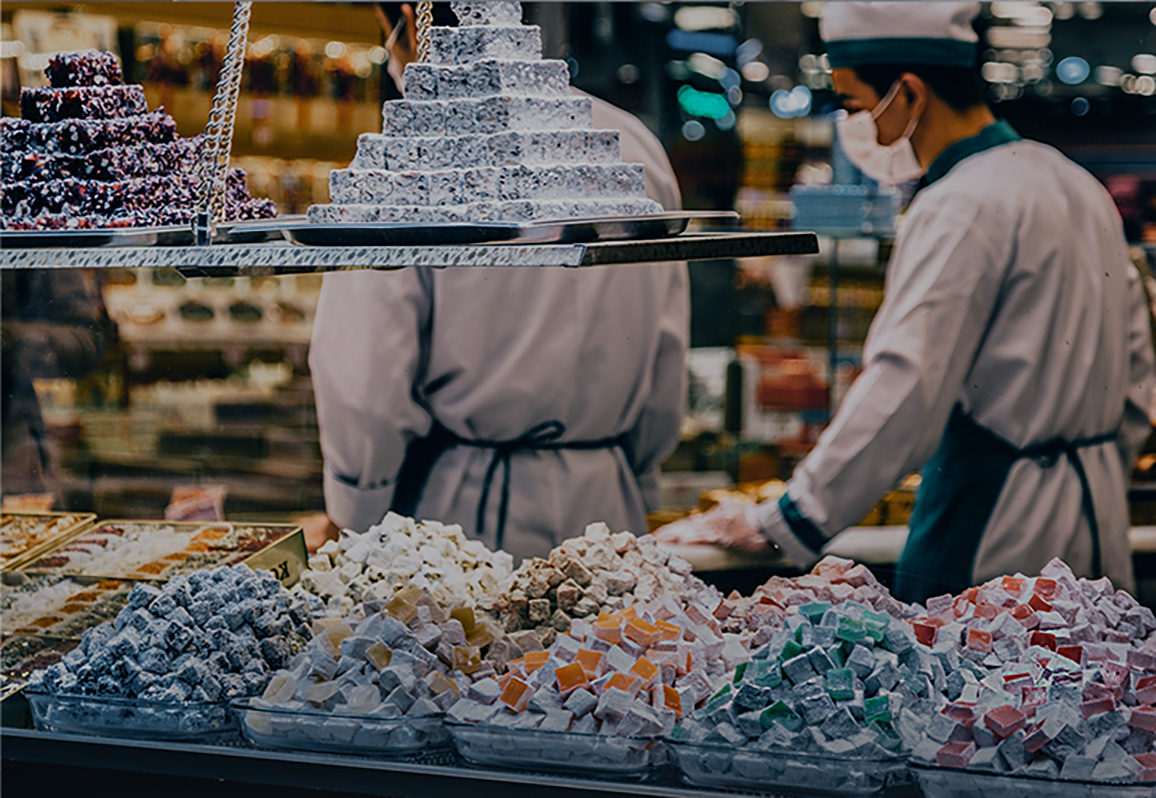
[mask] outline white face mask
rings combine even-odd
[[[871,111],[866,110],[845,116],[836,123],[840,144],[850,160],[870,177],[883,183],[897,184],[920,177],[926,172],[920,164],[910,141],[910,137],[921,119],[917,116],[910,122],[902,137],[887,147],[878,143],[878,131],[875,120],[883,113],[898,92],[900,84],[896,82],[883,100]]]

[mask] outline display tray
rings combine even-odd
[[[271,570],[287,587],[295,584],[308,560],[301,527],[289,524],[260,524],[217,522],[177,522],[121,519],[103,522],[47,551],[26,565],[23,572],[34,575],[53,574],[147,581],[161,581],[202,568],[245,564],[256,570]],[[107,557],[106,544],[111,536],[151,542],[151,549],[140,548],[132,559],[119,547],[111,549],[122,553]]]
[[[53,694],[27,688],[22,692],[28,700],[34,725],[42,731],[147,740],[171,740],[212,741],[235,731],[235,723],[227,703],[167,703],[115,697]]]
[[[0,623],[6,633],[38,635],[62,639],[79,639],[85,630],[106,621],[112,621],[124,606],[133,583],[128,581],[90,577],[67,577],[60,574],[29,575],[23,572],[8,572],[3,590],[0,594]],[[21,584],[11,584],[19,578]]]
[[[172,246],[189,246],[195,244],[195,236],[191,225],[170,225],[146,228],[133,227],[65,230],[0,230],[0,249],[81,248]],[[267,222],[259,221],[228,222],[216,225],[213,240],[214,244],[233,244],[256,243],[283,239],[283,234],[278,230],[267,230]]]
[[[491,725],[466,723],[447,720],[445,724],[457,753],[466,762],[479,766],[522,769],[580,775],[591,778],[635,780],[648,779],[657,768],[666,763],[666,752],[661,739],[654,737],[633,737],[533,730],[520,730]]]
[[[134,227],[66,230],[10,230],[0,231],[0,248],[15,249],[54,248],[84,248],[174,246],[191,245],[195,241],[190,225],[171,225],[138,229]]]
[[[925,798],[1156,798],[1156,783],[1117,784],[1101,782],[1043,779],[951,768],[943,768],[912,764],[909,769]]]
[[[878,759],[825,756],[770,749],[740,748],[703,744],[692,744],[666,740],[677,770],[684,783],[705,788],[739,790],[794,795],[843,796],[847,798],[873,798],[886,795],[909,784],[911,780],[905,757],[900,756]]]
[[[34,671],[46,668],[54,664],[80,643],[76,640],[64,640],[51,637],[16,634],[5,637],[0,644],[0,701],[4,700],[22,688]]]
[[[231,705],[244,740],[255,747],[289,750],[323,751],[342,754],[394,757],[447,748],[450,740],[444,725],[444,714],[415,717],[388,718],[371,715],[295,710],[271,705],[258,699],[245,699],[233,701]]]
[[[245,229],[252,233],[283,233],[294,243],[310,246],[424,246],[481,243],[578,243],[582,242],[664,238],[681,234],[694,221],[721,226],[733,226],[741,217],[733,211],[673,212],[631,217],[608,217],[523,223],[446,223],[424,224],[390,223],[343,224],[311,224],[302,216],[282,218],[267,225],[257,223],[247,224]]]
[[[14,569],[52,547],[57,543],[91,525],[96,519],[96,515],[89,513],[40,513],[4,512],[0,515],[0,571]]]

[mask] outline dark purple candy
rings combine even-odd
[[[82,52],[58,53],[51,58],[45,71],[52,87],[60,87],[118,85],[123,83],[123,75],[120,61],[114,53],[91,50]]]
[[[21,113],[23,118],[32,122],[55,122],[67,119],[111,119],[144,114],[148,112],[144,91],[140,85],[109,85],[107,86],[56,88],[52,87],[24,88],[21,92]]]

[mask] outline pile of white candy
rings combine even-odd
[[[339,540],[327,542],[308,562],[309,568],[302,575],[298,589],[321,596],[331,613],[345,615],[360,601],[387,600],[404,588],[428,589],[435,601],[445,607],[471,606],[490,603],[499,594],[499,586],[513,571],[513,558],[505,552],[492,552],[480,542],[468,540],[458,526],[429,521],[418,522],[390,512],[381,522],[363,534],[344,529]]]
[[[604,523],[588,525],[583,536],[566,540],[551,552],[547,560],[536,558],[524,562],[493,606],[508,632],[535,628],[547,644],[553,633],[569,630],[572,619],[595,617],[602,612],[613,613],[639,602],[670,596],[688,606],[692,603],[707,607],[718,606],[722,594],[691,575],[691,564],[671,553],[649,536],[638,538],[629,532],[612,533]]]

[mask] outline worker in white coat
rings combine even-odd
[[[1092,176],[1047,145],[1024,140],[1005,122],[995,120],[983,101],[983,85],[974,74],[977,40],[971,24],[979,3],[844,3],[826,3],[821,25],[836,88],[850,114],[839,123],[843,147],[868,175],[892,184],[922,176],[924,185],[910,207],[887,272],[885,298],[865,343],[864,370],[815,448],[796,470],[781,500],[704,515],[733,545],[754,551],[773,543],[801,566],[810,566],[832,536],[860,520],[901,477],[922,466],[922,482],[895,582],[898,598],[918,602],[1007,573],[1035,573],[1053,557],[1064,558],[1080,576],[1108,576],[1120,588],[1133,589],[1125,487],[1132,464],[1152,429],[1148,414],[1153,388],[1153,356],[1146,305],[1138,273],[1128,259],[1121,221],[1106,191]]]
[[[657,467],[677,444],[686,395],[686,355],[689,333],[689,287],[685,264],[651,264],[614,268],[413,268],[391,273],[351,272],[326,276],[314,324],[310,361],[319,419],[329,537],[340,527],[363,531],[390,511],[462,525],[466,534],[519,557],[541,556],[591,522],[603,521],[616,530],[646,531],[645,514],[657,499]],[[594,102],[594,127],[621,130],[622,161],[644,163],[648,195],[672,211],[680,206],[677,182],[660,142],[634,117],[602,101]]]

